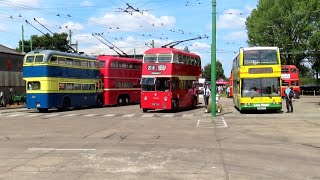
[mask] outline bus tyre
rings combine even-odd
[[[123,97],[121,96],[119,96],[117,100],[117,104],[118,106],[122,106],[123,104]]]
[[[47,113],[48,112],[48,108],[37,108],[39,112],[43,113]]]
[[[63,100],[62,109],[64,111],[65,111],[69,110],[70,106],[70,100],[66,98]]]
[[[148,112],[148,110],[146,109],[142,109],[144,113]]]
[[[177,100],[176,99],[172,101],[172,112],[177,112],[179,108],[179,105]]]
[[[197,105],[197,98],[194,98],[192,104],[192,108],[195,109],[196,109]]]
[[[124,101],[125,105],[129,105],[130,104],[130,100],[129,96],[125,96]]]
[[[294,99],[299,99],[300,97],[300,96],[299,92],[295,90],[294,93]]]
[[[103,106],[103,100],[101,96],[100,95],[97,99],[96,106],[99,108]]]

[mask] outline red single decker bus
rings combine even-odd
[[[142,60],[132,58],[122,57],[117,57],[105,55],[100,55],[98,57],[103,86],[104,101],[104,105],[116,105],[120,106],[123,105],[128,105],[131,103],[140,103],[140,96],[141,86],[140,84],[142,68]]]
[[[281,87],[282,93],[282,97],[285,97],[285,90],[287,86],[289,86],[293,88],[294,92],[294,98],[299,98],[301,91],[300,86],[300,82],[299,78],[298,71],[297,67],[294,65],[282,65],[281,67],[282,89]]]
[[[198,79],[201,73],[201,60],[199,56],[195,54],[172,48],[153,48],[145,51],[143,60],[141,86],[142,86],[141,97],[141,101],[140,105],[144,113],[150,110],[170,110],[174,112],[178,111],[180,108],[191,107],[196,108],[199,101]]]

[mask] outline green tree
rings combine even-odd
[[[33,35],[31,37],[32,41],[32,45],[33,49],[39,48],[55,50],[64,51],[68,51],[69,49],[67,45],[68,43],[68,39],[67,41],[68,34],[66,33],[54,33],[52,37],[49,33],[42,35],[43,36]],[[30,52],[31,50],[30,40],[24,40],[24,51],[26,52]],[[21,52],[22,50],[22,42],[20,39],[19,43],[19,47],[16,49]]]
[[[246,26],[248,33],[248,44],[251,46],[279,46],[282,50],[282,64],[295,64],[299,69],[303,76],[307,76],[307,71],[304,71],[305,67],[303,61],[310,56],[309,51],[317,48],[311,43],[312,37],[317,36],[319,39],[319,25],[320,9],[319,0],[259,0],[258,4],[246,21]]]
[[[216,62],[216,79],[222,78],[225,79],[224,70],[222,66],[222,64],[218,59]],[[204,69],[202,71],[202,77],[209,81],[211,80],[211,63],[210,63],[206,65],[205,65]]]

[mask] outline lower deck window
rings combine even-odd
[[[28,90],[40,90],[40,82],[38,81],[30,81],[32,82],[28,82],[27,85]]]

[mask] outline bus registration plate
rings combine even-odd
[[[257,110],[266,110],[266,107],[257,107]]]

